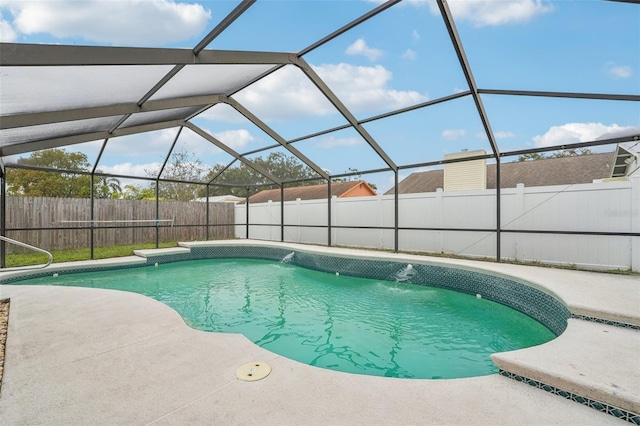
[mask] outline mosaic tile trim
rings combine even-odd
[[[171,263],[190,260],[195,260],[192,253],[178,253],[174,254],[164,255],[159,255],[155,256],[151,255],[146,257],[146,265],[154,265],[155,263],[162,264]]]
[[[571,314],[571,318],[603,324],[608,325],[624,328],[636,330],[640,330],[640,326],[632,324],[620,322],[615,321],[587,316],[575,314]]]
[[[529,385],[536,388],[543,390],[589,407],[636,425],[640,425],[640,414],[631,412],[602,402],[578,395],[547,384],[512,373],[501,369],[498,373],[503,376]]]
[[[213,246],[209,247],[192,247],[191,250],[195,259],[220,258],[249,258],[279,261],[292,252],[292,251],[284,248],[280,248],[260,246]]]

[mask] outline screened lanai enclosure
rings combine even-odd
[[[180,241],[245,238],[550,264],[599,269],[640,270],[640,5],[627,1],[435,1],[162,1],[156,2],[80,2],[67,11],[61,2],[0,4],[4,34],[0,46],[0,215],[2,267],[11,254],[25,251],[14,240],[48,250],[79,249],[86,259],[94,259],[97,247],[125,245],[155,247]],[[49,28],[41,16],[58,17],[68,13],[58,26]],[[341,190],[353,183],[373,190],[368,194]],[[267,200],[254,201],[253,195],[273,189]]]

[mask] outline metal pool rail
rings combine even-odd
[[[53,261],[53,257],[51,253],[43,249],[3,236],[0,236],[0,240],[23,247],[29,249],[46,254],[48,257],[48,263],[41,265],[29,266],[25,267],[3,268],[2,267],[2,271],[20,270],[39,269],[43,269],[49,266]]]

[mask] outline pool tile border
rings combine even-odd
[[[123,269],[129,269],[149,266],[148,261],[147,263],[127,264],[123,264],[99,266],[86,266],[75,268],[50,270],[46,272],[39,271],[26,273],[23,275],[18,275],[0,279],[0,284],[10,284],[14,282],[21,281],[28,279],[39,278],[51,276],[54,274],[69,274],[104,271]]]
[[[572,318],[592,322],[623,328],[635,330],[640,330],[640,326],[632,324],[617,321],[582,315],[576,314],[572,314],[571,317]]]
[[[500,369],[498,374],[508,378],[531,386],[589,407],[601,412],[631,423],[635,425],[640,425],[640,414],[631,412],[608,404],[603,402],[582,396],[542,382]]]

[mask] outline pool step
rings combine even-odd
[[[502,370],[504,375],[590,406],[636,424],[640,424],[640,331],[569,318],[567,329],[562,335],[550,342],[536,347],[494,354],[491,359]]]
[[[167,256],[181,254],[188,254],[191,252],[190,248],[178,247],[170,247],[172,248],[150,249],[141,249],[133,251],[134,255],[146,258],[152,256]]]

